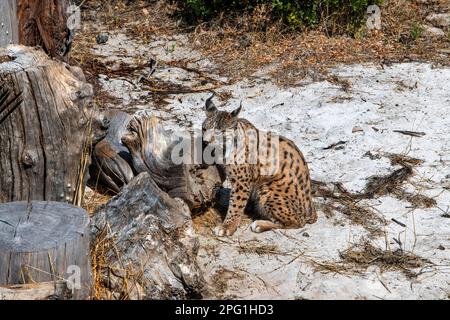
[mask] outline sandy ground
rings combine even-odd
[[[230,98],[223,107],[229,111],[243,101],[244,109],[241,115],[263,130],[272,130],[293,140],[304,153],[310,166],[313,179],[329,184],[339,182],[349,191],[362,192],[369,176],[389,174],[399,166],[393,166],[386,157],[367,157],[367,151],[373,154],[392,153],[405,155],[423,160],[422,164],[414,168],[414,175],[402,186],[409,192],[433,198],[437,203],[430,208],[415,207],[408,201],[389,195],[361,201],[361,205],[368,207],[387,222],[378,236],[371,235],[364,226],[354,224],[341,212],[325,215],[320,208],[321,199],[316,199],[319,210],[319,221],[301,230],[277,231],[258,235],[250,232],[248,219],[233,237],[219,239],[213,236],[209,225],[199,228],[200,245],[199,262],[213,290],[212,298],[283,299],[449,299],[450,292],[450,69],[435,68],[430,64],[407,63],[386,66],[372,65],[347,65],[336,68],[331,72],[347,86],[326,82],[305,81],[304,85],[288,88],[278,87],[266,77],[266,70],[277,66],[263,67],[253,78],[230,84],[219,75],[207,74],[218,82],[207,81],[199,74],[180,68],[167,66],[164,62],[184,60],[194,61],[187,66],[208,72],[211,63],[194,50],[183,36],[154,39],[151,43],[141,44],[117,32],[111,35],[108,44],[94,46],[92,51],[104,61],[133,63],[153,59],[162,62],[151,77],[156,80],[161,80],[197,89],[213,89],[218,93],[226,93]],[[122,79],[99,75],[102,88],[121,101],[111,107],[140,112],[144,111],[161,117],[171,127],[199,128],[204,118],[203,105],[210,93],[206,91],[195,93],[171,95],[166,98],[168,105],[153,102],[138,80],[141,76],[148,77],[149,70],[143,70]],[[408,277],[400,270],[384,271],[376,265],[357,270],[323,270],[319,265],[342,262],[339,253],[365,238],[381,248],[393,251],[400,249],[430,261],[423,266],[414,270],[416,277]],[[423,132],[418,138],[393,131],[404,130]],[[340,146],[324,149],[340,141],[346,142]]]

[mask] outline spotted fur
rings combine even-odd
[[[311,197],[311,182],[308,166],[302,153],[293,142],[284,137],[268,133],[267,138],[267,152],[261,154],[278,154],[278,156],[263,158],[259,152],[257,162],[233,162],[225,164],[225,171],[232,187],[229,209],[223,224],[215,229],[215,233],[219,236],[230,236],[234,234],[240,223],[243,212],[250,200],[262,220],[254,221],[251,225],[251,231],[258,233],[278,228],[303,228],[307,222],[311,224],[317,221],[317,215]],[[238,132],[256,132],[259,140],[262,135],[249,121],[239,118],[241,107],[231,113],[217,110],[210,98],[206,103],[206,113],[207,117],[203,124],[203,131],[216,133],[233,130],[235,142],[241,142],[240,146],[233,148],[231,157],[244,157],[247,161],[252,145],[248,134],[242,135]],[[276,136],[278,143],[274,143]]]

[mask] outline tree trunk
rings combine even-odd
[[[0,204],[0,286],[48,282],[65,281],[69,284],[69,289],[73,289],[73,299],[85,299],[89,297],[91,290],[91,273],[89,231],[89,219],[85,210],[64,203],[48,202],[15,202],[6,204]]]
[[[17,4],[16,0],[2,0],[0,3],[0,47],[5,47],[11,44],[19,44],[19,28],[17,16]]]
[[[88,135],[92,127],[91,117],[87,108],[93,94],[92,86],[79,79],[61,63],[51,60],[41,51],[23,46],[12,46],[7,49],[0,49],[0,86],[6,87],[14,95],[20,94],[23,101],[15,111],[11,112],[5,120],[0,123],[0,202],[31,200],[63,201],[79,203],[84,191],[85,179],[84,174],[87,161]]]
[[[73,36],[73,31],[69,27],[68,21],[69,17],[69,0],[0,0],[0,47],[5,47],[10,44],[20,44],[28,46],[39,46],[49,55],[66,61],[71,48],[71,44]]]

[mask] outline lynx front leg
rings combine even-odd
[[[230,236],[234,234],[238,227],[240,223],[242,215],[249,199],[249,188],[242,184],[233,186],[231,193],[230,201],[228,211],[225,219],[222,225],[215,228],[214,231],[215,235],[222,237],[223,236]]]

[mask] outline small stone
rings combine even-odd
[[[305,232],[301,235],[304,237],[308,238],[311,236],[306,232]]]
[[[427,25],[423,25],[423,35],[426,37],[441,37],[445,36],[445,32],[442,29],[435,27]]]
[[[445,250],[445,247],[441,245],[439,245],[438,248],[440,250]]]
[[[363,128],[359,127],[360,126],[355,126],[354,128],[353,126],[352,133],[363,132],[364,132]]]
[[[109,39],[109,35],[106,33],[102,33],[100,34],[96,37],[96,40],[99,45],[100,44],[105,44]]]
[[[450,13],[442,13],[440,14],[430,14],[430,15],[426,17],[426,20],[432,23],[434,26],[439,27],[446,27],[450,26]]]
[[[448,175],[443,179],[441,179],[441,184],[444,189],[446,189],[450,190],[450,177],[448,177]]]

